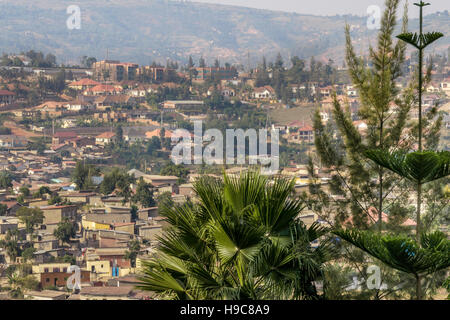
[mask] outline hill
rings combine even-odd
[[[360,46],[367,47],[369,39],[375,44],[374,31],[366,28],[366,18],[354,16],[342,16],[324,17],[255,9],[241,7],[160,0],[74,0],[0,0],[0,43],[3,52],[17,52],[32,49],[55,53],[62,63],[77,63],[82,55],[94,56],[101,60],[106,57],[118,59],[147,64],[154,60],[164,62],[168,58],[179,61],[186,61],[190,54],[197,60],[202,54],[210,64],[216,57],[222,61],[239,62],[247,65],[249,59],[253,64],[265,55],[272,60],[279,51],[286,58],[296,55],[302,58],[317,57],[329,57],[338,62],[342,61],[344,41],[344,26],[346,22],[352,25],[353,36]],[[446,34],[450,33],[450,20],[447,12],[426,16],[427,28],[435,27]],[[69,30],[65,24],[70,14],[66,12],[68,5],[78,4],[81,11],[81,29]],[[439,42],[439,50],[446,48],[450,43],[449,36]],[[417,21],[413,20],[410,28],[417,28]]]

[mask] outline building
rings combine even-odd
[[[27,146],[27,144],[28,140],[24,137],[22,137],[14,135],[0,135],[0,148],[17,148],[17,147],[21,148]]]
[[[6,90],[0,90],[0,106],[4,106],[12,104],[14,102],[16,94],[13,92]]]
[[[101,84],[87,89],[82,93],[86,96],[99,96],[112,95],[116,95],[120,94],[123,90],[122,87],[105,84]]]
[[[164,109],[171,109],[180,111],[201,110],[202,110],[204,106],[204,102],[202,101],[188,100],[182,100],[176,101],[170,100],[172,101],[165,101],[163,105]]]
[[[138,73],[139,65],[132,63],[121,63],[120,61],[110,60],[104,60],[93,63],[93,77],[99,81],[110,81],[119,82],[125,80],[135,80]]]
[[[259,87],[254,89],[253,96],[256,99],[274,99],[276,96],[275,90],[270,86],[265,86],[263,87]]]
[[[237,77],[237,72],[235,68],[231,67],[197,67],[196,69],[195,67],[196,73],[194,80],[199,80],[201,81],[214,79],[212,80],[230,80],[236,77]]]
[[[34,300],[66,300],[66,293],[64,292],[52,290],[47,290],[37,291],[29,290],[31,291],[26,291],[24,294],[24,298]]]
[[[83,79],[73,82],[68,85],[68,87],[72,89],[77,90],[83,91],[89,88],[92,88],[98,85],[100,85],[100,83],[91,79],[87,78],[83,78]]]
[[[52,224],[56,224],[60,222],[65,219],[69,219],[71,220],[76,218],[77,210],[77,206],[75,205],[58,205],[54,206],[47,206],[41,207],[39,208],[43,211],[44,217],[44,224],[47,225]]]
[[[76,139],[78,136],[75,132],[71,131],[61,131],[55,133],[52,138],[52,145],[59,145],[64,143],[67,141],[74,139]]]
[[[96,135],[95,144],[98,145],[104,146],[106,145],[116,141],[117,140],[116,135],[114,132],[105,132],[101,134],[97,136]]]

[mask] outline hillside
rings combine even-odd
[[[338,62],[342,60],[343,52],[345,22],[351,23],[354,36],[358,43],[366,47],[370,38],[374,44],[374,32],[366,29],[366,18],[351,16],[323,17],[254,9],[240,7],[159,0],[75,0],[0,0],[0,47],[3,52],[16,52],[32,49],[55,52],[61,62],[76,63],[82,55],[95,56],[100,59],[105,58],[108,50],[109,58],[125,60],[141,63],[148,63],[153,60],[164,61],[168,58],[184,62],[190,54],[196,59],[203,54],[210,63],[214,58],[247,64],[249,55],[252,63],[266,55],[270,60],[280,51],[285,58],[296,55],[303,58],[316,57],[329,57]],[[445,33],[450,34],[450,20],[447,12],[426,16],[427,28],[434,27]],[[66,12],[67,7],[73,4],[79,5],[81,10],[81,29],[69,30],[65,25],[69,16]],[[439,50],[446,48],[450,43],[449,36],[439,42]],[[410,28],[416,28],[416,21],[412,20]]]

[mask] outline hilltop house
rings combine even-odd
[[[114,132],[105,132],[97,136],[96,137],[95,144],[98,145],[104,146],[107,144],[109,144],[116,141],[117,140],[116,135]]]
[[[259,87],[254,89],[253,96],[256,99],[274,99],[276,96],[275,90],[270,86],[265,86],[263,87]]]

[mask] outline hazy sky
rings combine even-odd
[[[190,0],[193,2],[217,3],[267,9],[318,15],[353,14],[363,16],[367,15],[367,8],[371,5],[377,5],[383,8],[385,0]],[[424,8],[424,14],[440,11],[450,10],[450,0],[430,0],[431,5]],[[409,11],[411,16],[418,16],[418,7],[411,5],[419,0],[409,0],[410,7]],[[401,0],[401,6],[402,8],[406,0]]]

